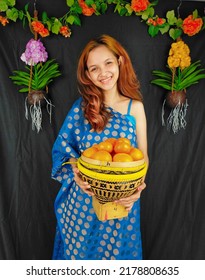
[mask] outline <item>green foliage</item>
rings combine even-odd
[[[15,8],[10,8],[12,9],[8,9],[6,12],[6,14],[7,18],[15,22],[16,22],[17,18],[18,20],[19,14],[19,13],[17,9]]]
[[[13,81],[13,83],[21,87],[22,88],[18,91],[21,92],[29,92],[29,87],[33,90],[42,90],[46,88],[53,80],[56,77],[60,76],[61,74],[58,68],[58,64],[53,62],[55,61],[52,59],[53,60],[49,60],[44,63],[39,63],[31,67],[27,66],[25,66],[26,71],[17,70],[13,71],[13,75],[8,77]]]
[[[163,71],[155,70],[152,71],[152,74],[158,78],[152,80],[151,83],[163,88],[169,91],[175,90],[176,91],[184,90],[191,86],[192,85],[197,84],[200,80],[205,78],[205,70],[204,68],[198,69],[201,65],[199,60],[189,65],[191,66],[184,68],[182,71],[179,67],[173,70],[167,66],[169,70],[169,73]]]
[[[156,37],[159,33],[163,34],[167,33],[174,41],[181,36],[183,32],[182,25],[182,19],[176,17],[174,10],[167,11],[166,16],[164,19],[164,24],[160,24],[154,25],[149,23],[150,18],[154,20],[160,18],[157,14],[156,16],[154,6],[158,5],[158,0],[152,1],[150,0],[150,3],[148,7],[145,11],[138,12],[134,12],[131,6],[131,1],[121,0],[85,0],[86,5],[95,9],[95,13],[94,14],[98,16],[102,14],[105,14],[108,8],[108,5],[112,5],[114,8],[114,13],[117,13],[121,16],[130,16],[134,14],[139,17],[148,25],[148,34],[152,37]],[[49,31],[54,34],[59,34],[61,26],[66,25],[76,25],[81,26],[81,17],[83,12],[78,0],[64,0],[69,10],[62,17],[58,18],[54,16],[49,17],[46,12],[42,12],[42,15],[39,15],[38,20],[42,22]],[[29,4],[25,5],[23,10],[17,10],[17,5],[15,0],[0,0],[0,12],[4,13],[10,21],[16,22],[18,19],[22,21],[24,27],[28,22],[29,24],[35,19],[32,17],[33,9],[31,14],[29,11]],[[199,17],[197,9],[195,9],[192,14],[194,19],[195,18]],[[202,17],[203,22],[203,26],[201,30],[205,29],[205,17]]]

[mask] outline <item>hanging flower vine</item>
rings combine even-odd
[[[185,120],[188,104],[186,96],[186,90],[191,86],[198,83],[200,79],[205,79],[205,69],[201,67],[200,61],[198,61],[191,63],[190,50],[188,46],[182,39],[178,39],[178,41],[171,44],[167,61],[167,67],[170,72],[164,71],[154,70],[153,75],[157,77],[151,81],[151,83],[163,88],[168,91],[164,102],[162,108],[162,125],[166,126],[165,125],[164,114],[165,113],[164,106],[166,102],[171,109],[171,111],[167,118],[166,124],[168,129],[176,133],[182,128],[186,128],[186,120]]]
[[[19,92],[28,93],[25,102],[25,109],[26,107],[25,116],[27,120],[29,117],[29,112],[32,122],[32,129],[38,132],[42,129],[42,111],[41,109],[43,105],[46,105],[51,121],[52,105],[51,101],[47,98],[48,92],[48,86],[53,80],[55,78],[61,75],[61,74],[58,68],[58,64],[52,59],[48,60],[48,54],[42,42],[38,38],[38,34],[46,35],[48,32],[45,27],[38,23],[37,14],[37,10],[34,10],[35,17],[34,15],[35,20],[31,24],[32,31],[34,34],[34,38],[30,39],[26,46],[25,50],[22,54],[20,58],[26,64],[25,71],[21,70],[14,70],[12,75],[9,77],[14,83],[20,87]]]
[[[121,16],[129,16],[134,15],[140,18],[148,27],[148,32],[151,37],[157,36],[155,35],[168,33],[171,38],[175,40],[183,34],[187,34],[188,36],[192,36],[203,30],[205,21],[204,17],[200,17],[197,10],[196,10],[184,20],[176,16],[174,10],[167,11],[165,17],[163,18],[156,15],[154,7],[158,4],[158,0],[153,1],[143,0],[133,0],[129,1],[119,0],[65,0],[68,10],[62,17],[51,16],[50,18],[45,10],[39,18],[38,22],[33,23],[34,19],[29,11],[29,4],[26,4],[22,10],[17,9],[17,1],[13,0],[0,0],[0,22],[4,27],[12,21],[15,22],[18,20],[22,20],[24,26],[27,23],[37,30],[40,36],[45,37],[51,35],[49,34],[61,35],[67,38],[71,36],[71,26],[76,25],[81,26],[81,16],[90,16],[94,15],[98,16],[106,13],[109,5],[112,5],[114,9],[114,13],[117,13]]]

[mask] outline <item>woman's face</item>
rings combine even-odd
[[[89,53],[87,61],[87,74],[89,78],[96,86],[100,88],[105,92],[105,91],[116,90],[117,88],[117,81],[119,77],[119,61],[114,55],[106,46],[102,45],[95,48]]]

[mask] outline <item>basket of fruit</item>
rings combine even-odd
[[[77,162],[82,179],[90,184],[92,190],[98,200],[101,204],[114,201],[118,199],[132,195],[142,183],[147,170],[147,166],[142,151],[137,148],[131,146],[129,138],[120,138],[116,139],[112,138],[108,138],[108,139],[85,150]]]

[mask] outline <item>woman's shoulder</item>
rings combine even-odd
[[[135,116],[136,120],[137,119],[141,116],[145,114],[145,111],[143,102],[136,100],[132,100],[131,113],[131,115]]]
[[[132,110],[135,109],[133,110],[138,109],[143,109],[144,107],[143,102],[136,100],[132,99]]]

